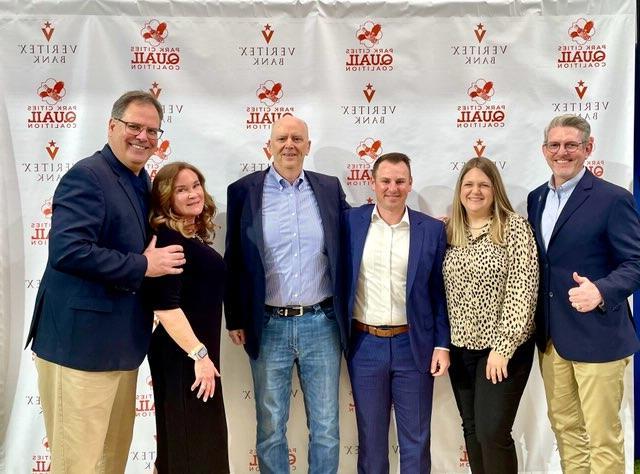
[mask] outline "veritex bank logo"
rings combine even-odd
[[[28,59],[32,64],[65,64],[69,63],[71,58],[75,55],[78,50],[78,43],[72,43],[54,41],[54,33],[56,29],[51,21],[47,20],[39,28],[41,36],[34,31],[34,42],[28,42],[17,44],[18,54],[19,57]]]
[[[296,53],[296,46],[293,44],[284,44],[278,41],[275,27],[269,23],[265,23],[256,36],[257,42],[248,42],[244,44],[238,45],[238,56],[248,64],[256,67],[275,68],[287,66]]]
[[[556,115],[568,113],[579,115],[590,122],[596,121],[603,117],[610,108],[610,101],[605,97],[598,97],[593,91],[586,81],[580,80],[565,89],[567,92],[563,100],[558,100],[551,103],[551,112]]]
[[[358,98],[360,103],[345,104],[339,106],[339,113],[355,125],[384,125],[396,112],[397,108],[397,104],[386,103],[378,103],[380,98],[380,94],[376,95],[377,91],[373,84],[369,82],[362,88],[362,94]]]
[[[489,28],[480,21],[474,28],[470,28],[469,35],[466,35],[465,42],[453,44],[449,46],[451,56],[460,60],[463,65],[496,65],[500,64],[500,60],[508,54],[508,49],[509,45],[506,43],[497,43],[492,40]]]

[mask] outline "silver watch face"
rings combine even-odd
[[[204,358],[206,355],[207,357],[208,352],[206,348],[207,347],[202,347],[196,354],[198,360]]]

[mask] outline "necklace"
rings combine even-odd
[[[488,226],[490,223],[490,221],[487,222],[481,226],[480,227],[476,227],[468,226],[469,229],[474,230],[481,230]]]
[[[197,234],[195,234],[190,238],[195,239],[204,244],[205,243],[202,237]]]

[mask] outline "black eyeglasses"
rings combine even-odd
[[[556,142],[545,143],[544,145],[547,149],[547,150],[553,154],[557,153],[560,149],[562,144],[567,153],[572,153],[578,150],[578,149],[582,144],[587,143],[584,141],[582,142],[568,142],[563,144]]]
[[[113,117],[113,119],[118,121],[124,124],[126,131],[133,135],[137,136],[145,129],[147,136],[153,139],[159,139],[165,131],[159,128],[146,127],[137,123],[124,121],[119,118]]]

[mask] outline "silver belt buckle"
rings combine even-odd
[[[284,316],[301,316],[303,313],[303,306],[296,306],[294,307],[288,307],[284,308]]]

